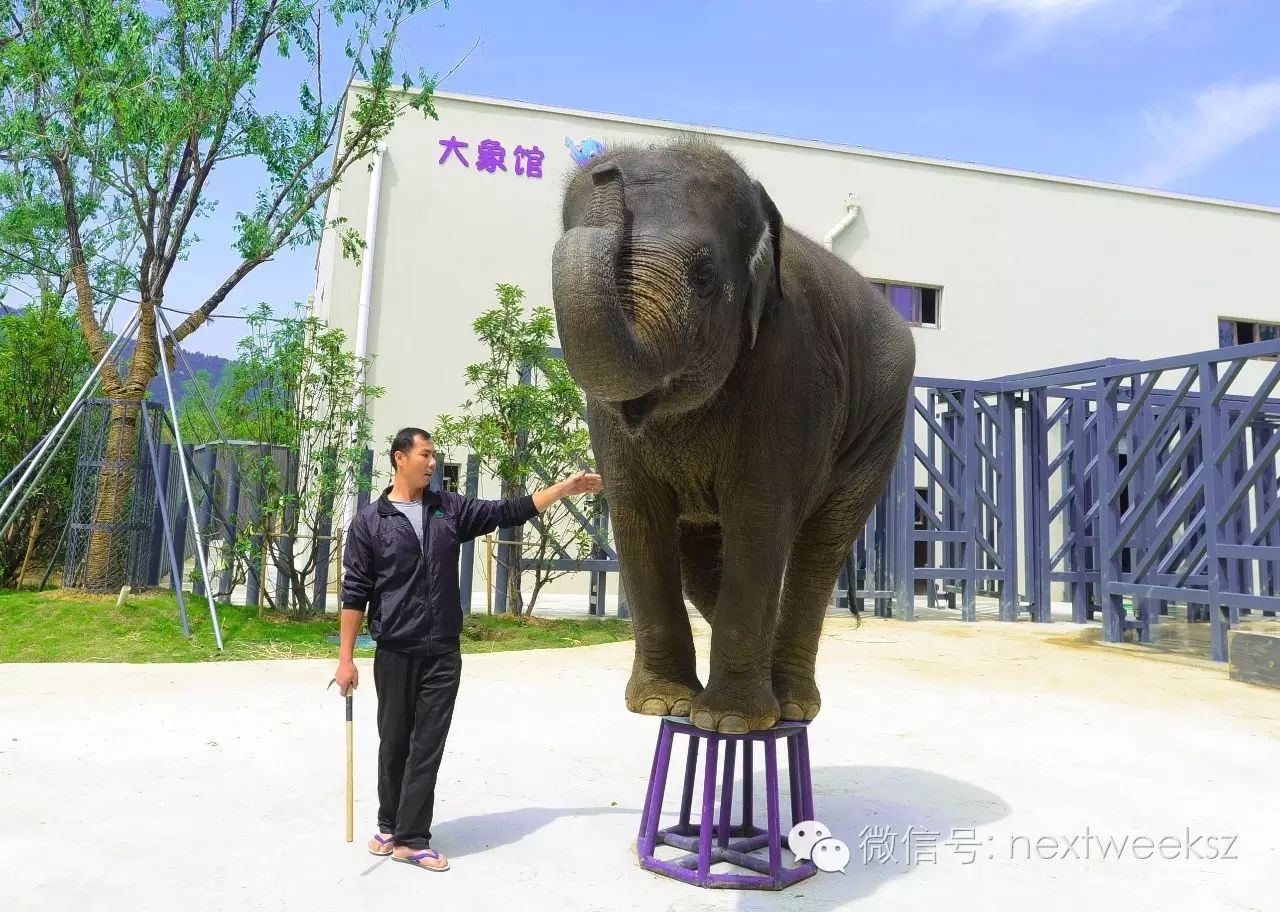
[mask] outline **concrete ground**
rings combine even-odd
[[[453,871],[437,875],[369,856],[363,847],[375,814],[375,698],[369,661],[356,702],[356,842],[345,843],[342,699],[326,689],[334,663],[314,661],[138,666],[90,665],[3,666],[0,711],[0,910],[303,909],[587,910],[932,909],[1276,910],[1280,901],[1280,692],[1228,681],[1224,669],[1186,657],[1097,644],[1093,631],[1066,624],[852,621],[832,616],[822,646],[819,674],[826,706],[810,731],[817,817],[852,848],[848,873],[821,874],[779,895],[704,891],[641,871],[631,854],[658,721],[626,713],[621,701],[631,645],[469,656],[438,793],[436,845],[453,859]],[[667,809],[674,810],[681,759],[674,760]]]

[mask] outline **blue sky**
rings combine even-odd
[[[458,92],[802,138],[1280,206],[1280,5],[1271,0],[653,0],[623,3],[552,0],[458,0],[417,20],[403,39],[402,65],[443,72],[462,62],[442,88]],[[240,181],[230,173],[212,185],[224,202],[198,232],[204,240],[174,278],[168,303],[189,310],[234,264],[227,250]],[[266,299],[278,308],[305,299],[313,283],[313,250],[285,255],[252,275],[220,309],[231,315]],[[221,320],[189,339],[191,348],[230,355],[244,325],[237,320]],[[294,89],[282,79],[263,91],[287,101]]]

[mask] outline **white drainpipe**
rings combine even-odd
[[[376,248],[382,172],[386,145],[380,142],[376,148],[369,190],[365,231],[366,246],[363,254],[361,283],[355,344],[355,355],[359,360],[367,355],[367,336],[372,303],[373,269]],[[363,383],[363,367],[357,381]]]
[[[860,198],[854,194],[848,194],[845,203],[847,212],[840,222],[825,235],[823,243],[827,250],[832,250],[834,241],[838,235],[851,225],[856,220],[861,208]]]
[[[372,294],[381,190],[381,182],[386,146],[385,142],[381,142],[376,146],[370,182],[364,238],[366,243],[362,256],[362,269],[354,353],[357,359],[362,361],[367,356],[368,330],[372,305]],[[355,511],[356,493],[352,490],[346,494],[342,526],[343,531],[348,528]],[[360,365],[356,380],[357,387],[363,387],[365,380],[364,365]],[[357,391],[355,404],[358,409],[363,403],[361,394]]]

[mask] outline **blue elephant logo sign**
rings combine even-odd
[[[584,139],[580,142],[575,144],[570,137],[565,136],[565,143],[575,163],[580,166],[584,165],[593,158],[605,152],[606,148],[604,144],[594,139]]]

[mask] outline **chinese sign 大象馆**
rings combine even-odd
[[[471,168],[473,157],[475,170],[491,173],[508,172],[507,149],[498,140],[486,139],[480,142],[473,155],[470,151],[470,143],[459,140],[456,135],[438,141],[443,150],[439,160],[439,165],[444,165],[452,159],[466,168]],[[518,144],[511,153],[511,169],[515,175],[535,179],[542,179],[545,155],[536,145],[527,148]]]

